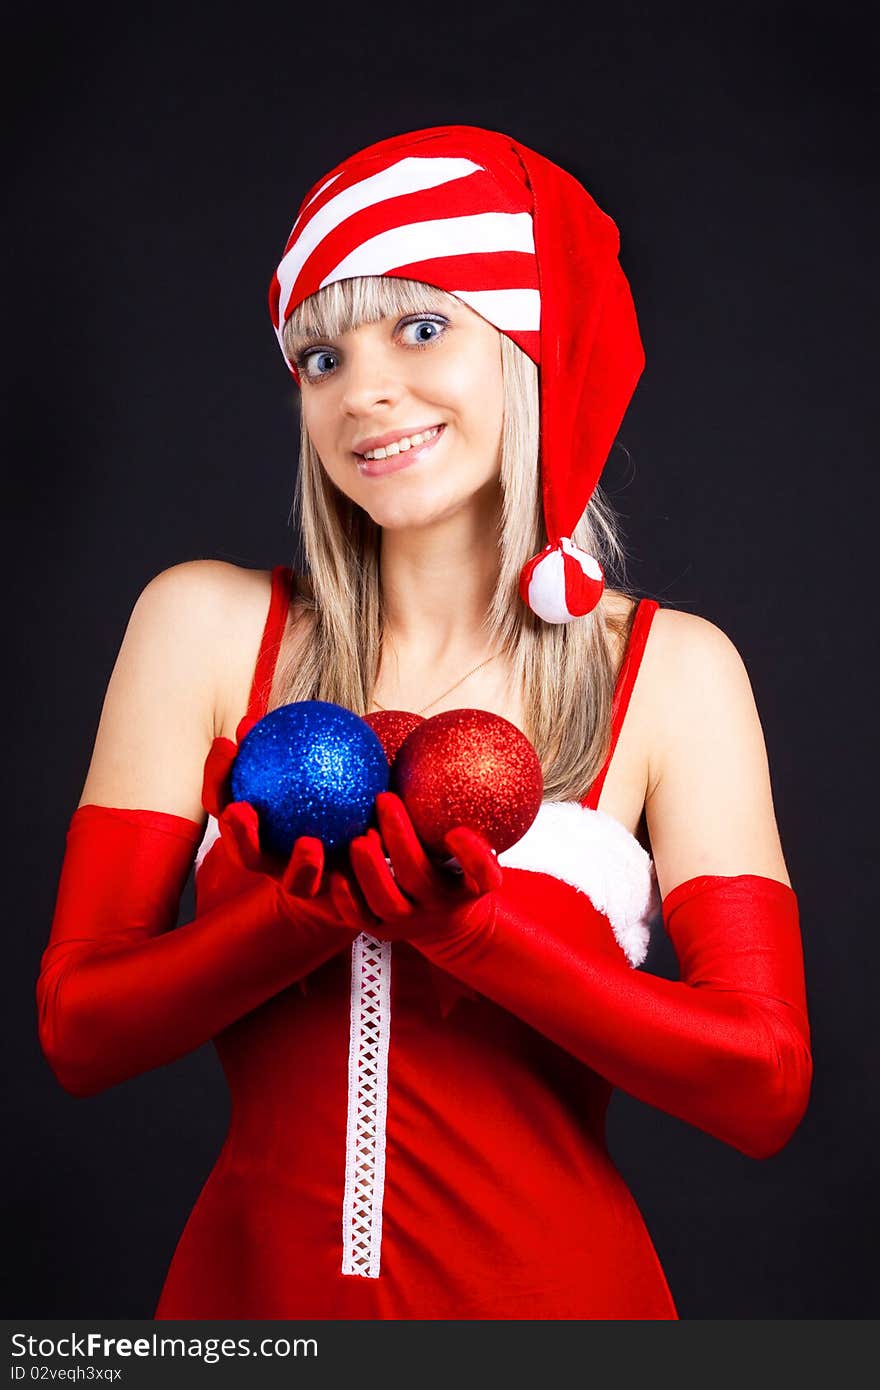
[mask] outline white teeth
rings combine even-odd
[[[403,437],[398,441],[381,448],[365,452],[362,456],[368,460],[377,460],[395,456],[423,443],[435,437],[440,431],[440,427],[436,427],[422,433],[407,437]]]

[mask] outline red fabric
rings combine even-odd
[[[351,927],[342,922],[328,882],[313,895],[321,868],[306,845],[306,895],[297,897],[272,875],[245,868],[237,851],[237,830],[220,839],[210,852],[210,871],[199,877],[197,919],[172,931],[180,897],[202,829],[194,822],[163,813],[88,805],[77,809],[70,824],[52,928],[36,987],[40,1044],[60,1084],[74,1095],[87,1096],[184,1055],[205,1042],[351,944],[364,923]],[[291,858],[291,878],[296,877],[296,859]]]
[[[581,804],[591,809],[597,809],[606,778],[620,735],[642,659],[653,619],[660,606],[657,600],[642,597],[634,615],[625,653],[618,674],[612,704],[610,745],[604,764]]]
[[[592,495],[646,361],[629,284],[618,260],[619,230],[572,175],[522,143],[510,141],[523,164],[532,196],[535,242],[541,289],[541,366],[540,379],[541,461],[548,540],[571,535]]]
[[[270,604],[263,632],[250,693],[246,718],[250,724],[266,715],[275,670],[288,616],[291,598],[292,573],[288,567],[278,566],[272,570]],[[239,725],[239,739],[243,737],[245,731]]]
[[[282,990],[214,1039],[232,1098],[230,1131],[176,1247],[155,1314],[155,1318],[483,1319],[676,1319],[675,1306],[640,1212],[607,1151],[603,1125],[612,1087],[508,1011],[462,985],[403,940],[393,948],[381,1273],[377,1279],[341,1274],[352,1016],[352,953],[341,951],[308,976],[309,991]],[[206,798],[223,815],[226,749],[216,748]],[[197,875],[200,912],[213,902],[214,847]],[[585,896],[566,889],[575,914],[598,928]],[[605,948],[620,955],[609,924],[604,922]],[[445,1000],[437,979],[452,987]],[[565,887],[548,878],[549,892]]]
[[[431,923],[426,932],[417,920],[409,940],[427,958],[508,1010],[615,1085],[756,1158],[769,1157],[785,1145],[803,1117],[809,1099],[812,1071],[797,898],[789,886],[759,875],[703,876],[678,886],[664,901],[664,921],[679,960],[681,979],[674,982],[631,970],[613,946],[604,914],[574,902],[575,890],[542,874],[506,868],[501,888],[476,900],[451,932]]]
[[[445,1022],[434,1005],[427,963],[403,942],[394,949],[381,1274],[375,1279],[341,1274],[350,1022],[350,962],[341,954],[312,974],[307,998],[285,990],[215,1040],[231,1093],[231,1122],[226,1141],[178,1243],[155,1313],[155,1318],[482,1319],[675,1319],[675,1307],[642,1217],[605,1147],[604,1118],[611,1089],[603,1080],[487,998],[458,1006]]]
[[[607,1150],[603,1125],[611,1088],[603,1078],[486,996],[460,1005],[444,1019],[435,1002],[430,964],[411,944],[396,941],[393,958],[381,1268],[378,1279],[341,1274],[350,1061],[351,955],[339,954],[311,975],[307,997],[286,989],[215,1039],[232,1097],[228,1138],[178,1243],[155,1314],[155,1318],[484,1319],[675,1319],[675,1307],[644,1223]],[[613,968],[621,957],[610,927],[580,894],[542,875],[522,875],[553,903],[561,896]]]
[[[620,1088],[689,1122],[756,1158],[770,1156],[787,1142],[806,1110],[812,1071],[797,900],[791,887],[757,875],[700,876],[676,887],[664,900],[664,919],[681,967],[680,983],[632,972],[617,952],[600,950],[565,904],[572,890],[545,875],[508,868],[502,871],[485,839],[462,826],[446,835],[447,848],[459,858],[465,876],[459,883],[429,861],[401,799],[389,792],[376,797],[380,829],[353,841],[350,860],[370,908],[379,920],[372,933],[378,938],[410,941],[426,958],[512,1012]],[[600,943],[607,940],[604,914],[595,909]]]
[[[380,830],[371,829],[350,843],[350,861],[369,906],[377,919],[373,934],[385,940],[414,940],[428,929],[455,935],[459,927],[472,927],[471,908],[488,907],[488,894],[503,884],[503,872],[494,852],[485,837],[463,825],[444,835],[445,849],[458,860],[460,872],[449,872],[432,861],[419,840],[405,804],[397,794],[385,792],[376,796],[376,809]]]

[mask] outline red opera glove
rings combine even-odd
[[[663,899],[663,920],[679,961],[680,979],[674,982],[631,969],[614,941],[606,918],[572,887],[545,874],[504,867],[500,886],[453,909],[444,932],[434,911],[423,920],[415,907],[408,939],[429,961],[516,1015],[624,1091],[699,1128],[754,1158],[769,1157],[785,1145],[802,1119],[809,1099],[812,1069],[797,898],[789,886],[759,875],[699,876],[676,887]],[[385,868],[385,895],[392,871],[370,850],[370,874],[363,874],[362,849],[351,860],[372,909],[381,904],[377,885]],[[389,853],[396,883],[407,887],[416,865],[392,817]],[[392,930],[406,936],[401,915]]]
[[[376,812],[383,835],[371,830],[351,843],[349,857],[365,899],[377,918],[370,934],[380,939],[415,941],[416,935],[425,941],[432,933],[444,938],[456,924],[463,926],[472,916],[486,910],[486,894],[501,883],[502,870],[491,847],[483,837],[466,827],[457,827],[445,837],[447,850],[456,858],[463,872],[453,873],[434,864],[426,854],[402,800],[394,793],[380,793],[376,799]],[[445,1018],[460,999],[477,999],[477,993],[438,965],[433,965],[433,984],[441,1015]],[[396,879],[389,870],[385,854],[386,848],[392,853]]]
[[[438,931],[442,936],[471,921],[474,914],[490,910],[485,895],[502,883],[503,871],[486,839],[463,825],[450,831],[444,839],[450,854],[458,860],[461,873],[439,867],[430,860],[416,832],[404,802],[394,793],[384,792],[376,796],[376,811],[382,835],[371,829],[351,842],[348,855],[366,902],[378,919],[371,933],[381,939],[401,939],[413,942]],[[385,859],[389,855],[393,868],[393,877]]]
[[[272,874],[258,848],[256,812],[244,803],[227,807],[220,815],[220,840],[211,849],[199,876],[197,917],[172,931],[181,895],[202,830],[196,822],[166,813],[86,805],[75,812],[70,825],[52,927],[36,987],[40,1044],[60,1084],[73,1095],[87,1096],[184,1055],[345,949],[372,920],[362,907],[357,886],[339,871],[325,876],[321,841],[304,837],[297,841],[288,863]]]

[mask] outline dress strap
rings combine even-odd
[[[270,603],[261,641],[249,698],[247,714],[248,719],[260,719],[266,714],[273,679],[287,620],[291,598],[292,570],[285,566],[277,566],[272,569]]]
[[[618,741],[644,651],[652,620],[660,605],[658,601],[650,598],[641,598],[632,623],[630,634],[623,660],[618,675],[612,705],[610,748],[604,764],[591,786],[586,797],[581,803],[585,808],[596,809]]]

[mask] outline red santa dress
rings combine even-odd
[[[612,1088],[605,1079],[509,1012],[445,975],[405,942],[382,941],[363,932],[348,948],[220,1033],[214,1041],[231,1096],[231,1118],[224,1144],[176,1246],[155,1318],[404,1319],[676,1319],[676,1309],[644,1221],[606,1146],[605,1119]],[[545,802],[525,837],[498,857],[501,865],[528,870],[549,909],[581,917],[596,949],[636,967],[644,961],[651,924],[660,922],[660,900],[652,861],[637,839],[596,805],[618,740],[657,603],[643,598],[637,609],[615,693],[611,750],[584,802]],[[278,568],[253,685],[250,712],[264,714],[289,604],[289,572]],[[196,858],[197,915],[212,903],[211,860],[218,829],[211,819]]]

